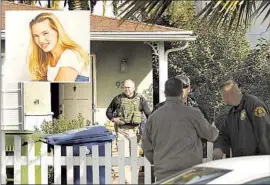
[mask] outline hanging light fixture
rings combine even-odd
[[[128,71],[128,64],[126,59],[122,59],[120,63],[120,70],[123,74],[124,73]]]

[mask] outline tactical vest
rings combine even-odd
[[[123,120],[125,123],[129,123],[131,124],[135,123],[136,124],[140,124],[142,121],[142,114],[140,110],[140,96],[137,96],[136,94],[135,98],[133,98],[121,97],[121,102],[120,109],[118,113],[120,113],[120,115],[119,115]]]

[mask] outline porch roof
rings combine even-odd
[[[195,40],[197,36],[193,36],[192,31],[187,31],[180,29],[171,27],[167,27],[159,25],[151,25],[143,23],[136,21],[125,21],[123,24],[119,25],[120,21],[119,19],[113,18],[94,15],[90,15],[90,40],[99,41],[182,41]],[[5,38],[5,11],[10,10],[39,10],[56,11],[53,9],[47,8],[30,5],[23,4],[4,1],[1,7],[2,11],[1,12],[1,38]]]

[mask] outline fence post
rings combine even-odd
[[[92,155],[93,163],[92,168],[93,180],[93,184],[100,184],[100,180],[99,175],[100,177],[99,168],[99,150],[98,145],[93,145],[92,148]]]
[[[2,184],[6,184],[7,180],[6,171],[5,156],[6,156],[5,141],[5,133],[4,131],[0,131],[0,137],[1,135],[0,140],[1,138],[0,145],[1,154],[0,159],[1,160],[0,163],[1,166],[0,171],[1,171],[0,176],[0,183]]]
[[[125,140],[121,140],[123,139],[117,141],[118,153],[118,184],[125,184],[125,149],[124,151]]]
[[[151,168],[152,167],[150,163],[146,157],[144,157],[144,183],[147,184],[151,184],[152,179]]]
[[[112,144],[108,142],[106,142],[105,145],[105,184],[112,184],[112,160],[111,162],[112,158]]]
[[[28,174],[28,184],[34,184],[36,183],[35,179],[36,180],[35,166],[33,158],[35,157],[35,144],[33,140],[31,139],[28,143],[28,155],[27,160],[28,158],[27,162]]]
[[[21,163],[21,137],[16,135],[14,137],[14,184],[19,184],[23,183],[21,181],[21,166],[22,168]]]
[[[66,146],[66,166],[67,176],[66,174],[67,180],[67,184],[74,184],[74,160],[72,159],[74,159],[73,155],[74,157],[73,152],[73,146]]]
[[[80,184],[87,184],[87,170],[86,166],[87,168],[86,161],[87,161],[86,158],[86,146],[80,146],[79,148],[80,154],[79,152],[80,160]]]
[[[134,184],[138,184],[138,174],[139,170],[138,169],[138,165],[137,161],[138,157],[137,140],[137,137],[135,136],[130,138],[131,142],[130,141],[131,145],[130,161],[131,171],[131,183]]]
[[[47,159],[48,161],[47,154],[47,144],[45,143],[41,143],[40,156],[41,154],[40,158],[41,156],[40,160],[41,170],[41,184],[48,184],[48,166]]]
[[[53,165],[54,171],[54,184],[61,184],[61,146],[57,145],[55,145],[54,148],[54,155],[53,159],[54,159]]]

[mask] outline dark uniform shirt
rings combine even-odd
[[[112,100],[112,101],[107,109],[106,114],[107,118],[110,120],[112,120],[114,117],[115,112],[117,109],[121,104],[121,98],[127,96],[123,93],[122,93],[118,95]],[[151,111],[146,100],[143,96],[136,93],[135,93],[133,97],[130,97],[130,99],[132,99],[138,96],[140,97],[140,111],[144,113],[147,119],[151,112]],[[127,98],[129,98],[128,96]]]
[[[190,107],[193,107],[199,109],[204,116],[204,118],[208,121],[209,121],[208,117],[206,113],[201,106],[198,105],[198,104],[193,98],[189,97],[188,96],[186,105]],[[207,158],[207,140],[203,139],[202,138],[203,152],[203,157],[206,158]],[[152,113],[165,104],[165,102],[161,102],[157,104],[156,104],[153,109]]]
[[[242,156],[257,155],[263,155],[270,154],[270,121],[269,112],[266,107],[263,101],[256,97],[248,94],[244,93],[241,101],[239,105],[235,107],[232,107],[225,122],[220,129],[220,133],[219,137],[215,143],[213,148],[220,148],[227,156],[231,147],[232,151],[232,157]]]

